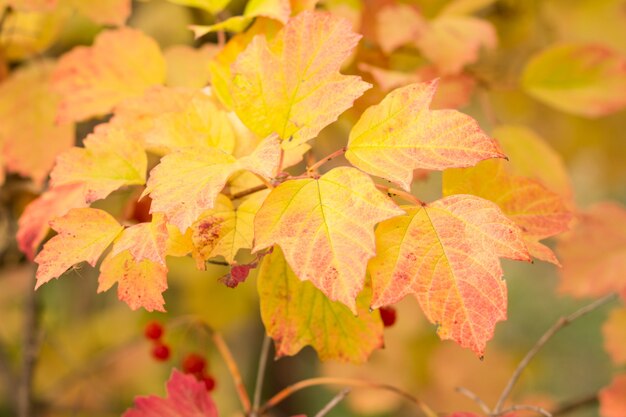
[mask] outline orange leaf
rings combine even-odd
[[[51,226],[58,234],[47,242],[34,260],[39,266],[36,275],[37,280],[36,289],[53,278],[58,277],[71,267],[81,262],[85,261],[94,266],[104,251],[122,230],[122,226],[109,214],[102,210],[90,208],[76,208],[71,210],[64,216],[51,221]]]
[[[165,81],[165,62],[158,45],[155,41],[138,30],[129,28],[116,29],[100,33],[91,47],[79,46],[62,56],[54,73],[52,82],[53,88],[61,94],[62,98],[57,119],[61,122],[84,120],[94,116],[100,116],[110,112],[115,105],[128,98],[141,96],[151,86],[161,84]]]
[[[91,0],[87,1],[83,0],[71,0],[71,4],[81,13],[93,21],[100,24],[122,26],[131,14],[131,4],[132,0]]]
[[[454,110],[438,110],[432,111],[428,109],[437,85],[435,81],[430,83],[418,83],[394,90],[386,96],[380,104],[368,108],[351,130],[346,154],[346,158],[355,166],[367,172],[390,180],[399,184],[406,190],[410,189],[414,169],[442,170],[447,168],[471,166],[484,159],[504,157],[494,140],[488,137],[480,128],[475,120],[468,116]]]
[[[495,204],[477,197],[468,195],[455,195],[421,207],[407,207],[405,215],[388,220],[380,224],[376,230],[377,256],[370,261],[369,270],[372,277],[373,292],[372,309],[395,303],[408,294],[415,294],[427,318],[438,325],[438,334],[443,339],[451,339],[482,357],[487,342],[493,335],[496,322],[506,319],[506,286],[502,278],[502,271],[499,261],[500,257],[521,260],[530,260],[519,230],[512,221],[506,218]]]
[[[600,412],[601,417],[623,417],[626,413],[626,374],[619,374],[614,378],[609,386],[601,390],[599,394]]]
[[[364,286],[366,263],[375,253],[373,228],[376,223],[403,213],[393,202],[377,190],[370,177],[353,168],[341,167],[330,171],[318,179],[308,179],[288,180],[272,190],[254,219],[255,239],[254,252],[276,244],[280,245],[290,266],[301,281],[309,280],[328,297],[333,301],[339,301],[345,304],[356,314],[357,310],[355,299]]]
[[[615,364],[622,364],[626,363],[626,308],[617,308],[612,310],[607,321],[606,321],[602,327],[602,331],[604,338],[604,346],[606,351],[607,351]]]
[[[165,266],[165,261],[166,247],[168,239],[168,232],[163,215],[154,215],[151,222],[147,223],[140,223],[124,229],[115,242],[110,256],[113,257],[124,251],[128,250],[133,259],[138,263],[144,260],[148,260]]]
[[[276,133],[286,142],[284,148],[297,146],[316,136],[320,130],[333,121],[371,86],[356,76],[347,76],[339,73],[340,65],[351,53],[361,37],[352,32],[350,22],[326,13],[306,11],[289,21],[270,43],[262,36],[255,37],[245,51],[240,54],[232,68],[234,76],[231,89],[235,112],[248,127],[260,136]]]

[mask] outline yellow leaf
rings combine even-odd
[[[307,345],[311,345],[317,352],[321,360],[338,360],[343,362],[364,363],[374,349],[383,347],[383,328],[379,315],[375,312],[368,311],[368,301],[370,290],[361,294],[357,299],[358,316],[356,316],[343,304],[331,301],[309,282],[301,282],[288,265],[280,249],[276,247],[271,254],[264,257],[258,276],[258,288],[261,307],[261,315],[268,335],[275,340],[276,356],[294,355]]]
[[[340,65],[351,53],[361,37],[352,32],[350,22],[325,13],[307,11],[290,20],[271,42],[261,36],[255,37],[245,51],[240,54],[232,68],[234,76],[231,91],[235,112],[250,129],[262,137],[275,132],[285,141],[284,148],[294,147],[316,136],[320,130],[333,121],[371,86],[356,76],[347,76],[339,73]]]
[[[109,214],[102,210],[90,208],[77,208],[71,210],[64,216],[51,221],[51,226],[58,234],[47,242],[34,260],[39,266],[36,274],[37,280],[36,288],[54,278],[58,277],[71,267],[81,262],[85,261],[94,266],[104,251],[122,230],[122,226]]]
[[[151,213],[165,213],[169,223],[175,224],[183,234],[198,218],[205,211],[214,207],[215,201],[230,176],[239,170],[248,170],[267,178],[271,178],[275,175],[280,156],[280,145],[278,139],[274,135],[265,139],[251,155],[238,159],[227,153],[217,148],[185,148],[169,154],[162,158],[160,163],[151,172],[145,193],[149,193],[153,201],[151,207]]]
[[[500,257],[521,260],[530,260],[519,230],[512,221],[506,218],[495,204],[477,197],[468,195],[455,195],[421,207],[406,207],[406,214],[381,223],[376,230],[376,242],[378,253],[369,265],[373,288],[372,308],[395,303],[408,294],[416,296],[427,318],[438,325],[438,334],[443,339],[451,339],[482,357],[487,340],[492,337],[496,322],[506,319],[506,286],[502,278],[502,271],[499,261]]]
[[[300,280],[309,280],[328,297],[333,301],[339,301],[345,304],[356,314],[357,310],[355,299],[363,288],[367,261],[375,254],[373,229],[376,223],[403,213],[392,201],[376,189],[370,177],[353,168],[341,167],[330,171],[318,179],[308,179],[288,180],[272,190],[255,217],[254,223],[255,235],[255,252],[278,243],[281,247],[289,264]]]
[[[116,29],[100,33],[91,47],[79,46],[62,56],[53,76],[53,88],[61,94],[62,98],[58,116],[58,121],[79,121],[109,113],[113,107],[128,98],[141,96],[149,87],[164,83],[166,74],[165,62],[158,45],[154,40],[137,30],[129,28]]]
[[[470,166],[484,159],[504,157],[494,140],[488,137],[480,128],[475,120],[465,114],[452,110],[429,110],[429,105],[435,92],[437,83],[435,81],[430,83],[418,83],[394,90],[386,96],[380,104],[368,108],[351,130],[346,154],[346,158],[355,166],[367,172],[390,180],[401,185],[404,189],[409,190],[415,169],[441,170],[448,168]]]
[[[168,235],[166,250],[167,255],[177,257],[183,257],[195,250],[194,249],[192,238],[192,232],[191,228],[187,230],[185,234],[182,234],[176,226],[170,224],[166,224]]]
[[[231,17],[221,22],[207,26],[196,25],[190,26],[196,38],[203,36],[208,33],[222,30],[230,32],[241,32],[257,17],[261,16],[279,21],[285,25],[291,13],[290,0],[250,0],[246,5],[243,15]]]
[[[164,57],[167,64],[167,74],[166,85],[174,87],[201,88],[206,86],[209,82],[210,78],[209,64],[214,55],[218,52],[218,48],[208,44],[198,49],[185,45],[178,45],[168,48],[164,53]]]
[[[193,7],[200,8],[209,12],[212,14],[216,14],[223,10],[228,4],[231,0],[167,0],[170,2],[176,4]]]
[[[0,84],[0,142],[7,170],[33,179],[39,186],[45,180],[58,154],[72,146],[74,142],[74,125],[70,123],[61,125],[55,124],[56,110],[61,98],[49,89],[49,80],[53,67],[53,62],[45,60],[31,63],[13,72],[9,78]]]
[[[127,136],[123,130],[102,125],[95,133],[89,135],[84,141],[85,148],[75,147],[58,156],[56,165],[51,174],[51,183],[56,187],[71,184],[82,184],[85,201],[89,203],[104,198],[112,192],[125,185],[140,185],[145,183],[147,164],[147,157],[142,145]]]
[[[3,45],[3,54],[6,59],[10,61],[16,61],[23,60],[41,53],[48,49],[57,38],[67,17],[64,10],[55,10],[51,12],[37,11],[29,11],[25,8],[21,10],[15,10],[6,16],[0,31],[0,44]],[[34,2],[33,4],[34,10],[39,8]]]

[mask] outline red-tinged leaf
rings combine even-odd
[[[204,382],[197,380],[194,376],[185,374],[175,369],[174,369],[167,384],[167,398],[161,398],[154,395],[136,398],[134,408],[127,410],[122,417],[218,417],[218,412],[215,404],[206,388]]]
[[[326,13],[305,11],[289,21],[271,42],[261,36],[255,37],[245,51],[240,54],[232,67],[234,78],[230,90],[236,113],[249,128],[260,136],[276,133],[285,141],[284,148],[297,146],[316,136],[322,129],[333,121],[371,86],[356,76],[347,76],[339,73],[340,65],[351,53],[361,37],[352,32],[350,22]]]
[[[81,262],[85,261],[94,266],[104,251],[117,236],[123,227],[109,214],[102,210],[90,208],[76,208],[71,210],[64,216],[51,221],[50,225],[58,234],[47,242],[34,261],[39,265],[36,275],[37,281],[36,288],[54,278],[58,277],[71,267]]]
[[[258,276],[258,288],[261,306],[261,314],[268,335],[274,339],[276,348],[276,356],[294,355],[307,345],[311,345],[317,352],[321,360],[338,360],[343,362],[364,363],[374,349],[382,348],[383,343],[383,327],[378,313],[368,311],[370,289],[361,294],[356,301],[358,317],[343,304],[331,301],[309,282],[301,282],[288,265],[280,248],[275,248],[272,253],[264,257]]]
[[[109,113],[113,107],[127,98],[141,96],[149,87],[163,83],[165,79],[165,61],[156,42],[138,30],[126,28],[102,32],[91,47],[79,46],[62,56],[53,75],[52,85],[63,97],[59,108],[58,122],[79,121]]]
[[[56,111],[61,97],[50,89],[49,82],[54,64],[50,61],[45,60],[40,62],[34,62],[18,69],[6,80],[0,84],[0,138],[1,150],[7,170],[33,179],[37,184],[41,184],[47,176],[57,155],[74,144],[74,125],[70,123],[59,125],[55,123]]]
[[[624,417],[626,414],[626,374],[618,374],[613,380],[609,386],[601,390],[599,394],[600,410],[600,417]]]
[[[165,311],[164,306],[165,302],[162,295],[167,288],[167,267],[146,258],[140,261],[135,260],[128,250],[115,255],[111,252],[106,256],[101,265],[100,270],[98,292],[103,292],[108,290],[117,282],[118,298],[126,303],[133,310],[143,308],[149,311]]]
[[[378,12],[376,22],[376,33],[378,42],[384,52],[388,54],[400,47],[414,42],[425,29],[427,25],[426,21],[414,6],[406,4],[399,3],[387,5]]]
[[[482,357],[487,341],[492,338],[496,322],[506,319],[506,286],[503,280],[499,258],[504,257],[519,260],[530,260],[518,227],[502,213],[494,203],[471,195],[455,195],[421,207],[406,207],[406,214],[383,222],[376,229],[377,256],[370,261],[369,270],[372,277],[373,293],[372,307],[376,308],[395,303],[408,294],[415,294],[427,318],[438,325],[438,334],[443,339],[451,339]]]
[[[211,44],[207,44],[198,49],[185,45],[177,45],[169,48],[163,53],[167,64],[167,75],[166,84],[171,87],[204,88],[209,82],[210,78],[209,64],[214,56],[219,50]]]
[[[123,26],[131,13],[131,6],[132,0],[91,0],[87,1],[83,0],[70,0],[70,2],[79,12],[98,24],[107,25]]]
[[[280,144],[276,136],[272,135],[264,140],[251,155],[238,159],[218,148],[186,148],[167,155],[161,159],[160,163],[151,172],[145,194],[149,193],[153,201],[151,208],[151,213],[165,213],[169,223],[174,224],[183,232],[196,221],[203,212],[214,207],[215,201],[230,176],[239,170],[248,170],[267,178],[272,178],[275,174],[280,159]]]
[[[454,110],[429,110],[429,105],[436,90],[437,81],[429,83],[418,83],[394,90],[386,96],[380,104],[368,108],[353,127],[350,133],[346,157],[353,165],[371,174],[388,179],[401,185],[405,189],[409,191],[414,169],[442,170],[447,168],[471,166],[484,159],[504,157],[496,142],[485,134],[474,119]]]
[[[73,208],[81,208],[87,206],[83,197],[82,186],[75,184],[50,189],[34,200],[26,207],[18,222],[17,241],[20,249],[30,260],[34,259],[38,246],[45,238],[50,228],[49,223],[52,220],[63,215]]]
[[[146,260],[165,266],[165,259],[168,236],[168,232],[163,215],[154,215],[151,222],[141,223],[131,226],[123,230],[115,242],[110,256],[115,256],[123,251],[128,250],[133,258],[137,263]]]
[[[355,299],[363,287],[367,262],[375,253],[373,228],[378,222],[403,213],[392,201],[376,189],[370,177],[353,168],[341,167],[330,171],[318,179],[308,179],[288,180],[272,190],[257,213],[254,221],[255,239],[254,252],[276,244],[280,245],[287,261],[298,278],[303,281],[309,280],[331,300],[345,303],[356,315],[357,309]]]
[[[612,310],[607,321],[606,321],[602,327],[602,331],[604,338],[604,345],[605,349],[615,364],[626,364],[626,308],[617,308]]]
[[[619,292],[622,298],[626,300],[626,278],[623,272],[626,267],[626,210],[623,206],[613,203],[597,203],[579,217],[579,221],[574,228],[558,241],[557,250],[563,267],[560,271],[561,278],[560,291],[578,297],[597,297],[613,292]]]
[[[84,140],[84,148],[75,147],[62,154],[58,157],[56,165],[51,174],[51,183],[56,187],[73,184],[78,184],[82,185],[85,202],[89,203],[106,197],[112,192],[125,185],[141,185],[145,183],[147,164],[147,155],[139,142],[127,136],[123,130],[107,126],[103,126]]]

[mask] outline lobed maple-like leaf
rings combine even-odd
[[[281,247],[287,261],[299,279],[303,281],[309,280],[331,300],[345,303],[356,315],[357,309],[355,299],[363,288],[367,262],[375,253],[373,228],[378,222],[403,213],[390,199],[377,190],[370,177],[351,167],[339,167],[328,172],[318,179],[300,179],[286,181],[270,192],[254,219],[255,252],[276,244]]]
[[[623,417],[626,413],[626,374],[619,374],[612,380],[611,384],[600,391],[598,397],[600,405],[600,409],[599,412],[601,417]]]
[[[264,36],[257,36],[239,56],[232,67],[234,78],[230,88],[235,112],[248,127],[260,136],[276,133],[285,141],[284,148],[296,146],[316,136],[320,130],[332,122],[369,88],[370,84],[363,82],[360,77],[339,74],[341,63],[349,56],[359,40],[360,36],[352,32],[350,22],[327,13],[305,11],[289,21],[273,40],[269,42]]]
[[[11,76],[0,84],[0,139],[1,153],[7,170],[31,178],[39,185],[44,181],[53,165],[57,155],[74,144],[74,125],[70,123],[55,124],[56,110],[61,97],[52,91],[49,86],[50,76],[54,67],[54,62],[47,60],[31,62],[13,72]]]
[[[145,183],[147,166],[147,156],[140,143],[127,136],[124,130],[108,126],[100,126],[95,133],[90,134],[84,141],[84,147],[75,147],[65,152],[58,157],[56,165],[51,174],[51,183],[55,187],[73,184],[78,184],[82,186],[85,202],[89,203],[104,198],[112,192],[125,185],[140,185]]]
[[[538,241],[558,234],[568,230],[573,214],[568,206],[568,202],[560,195],[550,190],[539,182],[530,178],[512,175],[507,169],[508,162],[500,160],[482,161],[474,167],[461,169],[446,170],[443,175],[443,195],[464,194],[472,194],[496,203],[504,213],[520,227],[531,255],[539,259],[559,265],[557,258],[551,250]]]
[[[626,90],[626,57],[619,53],[603,45],[593,44],[563,43],[554,45],[540,52],[531,59],[526,66],[522,78],[523,89],[535,98],[561,111],[588,117],[599,117],[616,112],[626,106],[626,95],[622,93]]]
[[[117,238],[114,244],[111,252],[111,256],[115,256],[124,251],[128,250],[133,259],[138,263],[145,260],[165,266],[165,259],[167,243],[169,235],[164,216],[156,213],[150,222],[141,223],[125,228]]]
[[[388,94],[381,103],[367,109],[351,130],[346,154],[346,158],[355,166],[371,174],[385,178],[401,185],[405,189],[409,191],[414,169],[442,170],[447,168],[471,166],[484,159],[504,157],[496,142],[485,134],[474,119],[454,110],[429,110],[429,105],[436,90],[437,82],[418,83],[397,89]]]
[[[420,207],[405,207],[406,214],[381,223],[376,230],[377,256],[371,260],[368,268],[372,278],[373,293],[372,308],[393,304],[408,294],[415,294],[427,318],[438,325],[437,332],[442,339],[451,339],[482,357],[487,341],[492,337],[496,322],[506,319],[506,286],[503,280],[499,257],[521,260],[530,260],[518,227],[502,213],[494,203],[472,195],[454,195]]]
[[[578,297],[595,297],[617,292],[626,300],[626,278],[623,273],[626,263],[626,209],[621,205],[606,202],[594,205],[581,215],[575,227],[558,241],[557,249],[562,265],[560,272],[560,291]]]
[[[200,258],[205,261],[216,256],[223,256],[228,263],[233,263],[235,257],[240,249],[249,249],[253,247],[254,229],[254,217],[269,192],[266,190],[256,193],[249,197],[234,209],[233,202],[221,193],[216,200],[214,208],[203,213],[200,217],[191,227],[193,244]]]
[[[52,86],[62,97],[58,113],[58,122],[79,121],[109,113],[113,107],[128,98],[141,96],[149,87],[164,83],[166,75],[165,62],[158,45],[154,40],[136,29],[122,28],[105,31],[98,35],[91,47],[79,46],[62,56],[53,75]]]
[[[167,397],[163,398],[152,395],[141,397],[136,397],[134,408],[127,410],[122,417],[218,417],[218,412],[215,404],[203,381],[199,381],[192,375],[184,374],[177,369],[173,369],[170,378],[167,383]]]
[[[88,206],[83,197],[82,187],[79,183],[60,187],[52,188],[48,190],[30,203],[24,210],[18,221],[18,229],[16,237],[20,250],[31,260],[35,259],[36,252],[39,245],[45,238],[50,228],[48,223],[55,218],[63,215],[73,208],[80,208]]]
[[[109,214],[103,210],[90,208],[76,208],[71,210],[65,215],[50,222],[51,226],[58,234],[47,242],[34,260],[39,266],[36,275],[37,280],[36,288],[54,278],[58,277],[64,273],[71,267],[81,262],[85,261],[94,266],[104,251],[122,230],[122,226]]]
[[[227,179],[237,171],[248,170],[267,178],[273,178],[277,169],[280,156],[280,144],[276,136],[272,135],[265,139],[251,155],[238,159],[218,148],[185,148],[169,154],[162,158],[160,163],[152,170],[144,195],[149,193],[153,201],[151,207],[151,213],[165,213],[169,223],[176,225],[183,232],[196,221],[203,212],[214,207],[215,201],[226,183]]]
[[[358,317],[343,304],[329,300],[324,294],[309,282],[301,282],[288,265],[280,248],[275,248],[271,254],[265,256],[261,265],[258,276],[258,288],[260,300],[261,315],[268,335],[274,339],[277,357],[297,354],[305,345],[311,345],[317,352],[321,360],[333,359],[345,362],[364,363],[374,349],[383,347],[383,325],[377,312],[368,312],[369,290],[359,295],[356,302]]]
[[[612,310],[607,320],[602,327],[602,331],[604,339],[604,345],[605,349],[615,364],[622,364],[626,363],[626,308],[617,308]]]

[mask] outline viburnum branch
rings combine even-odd
[[[465,396],[477,404],[486,415],[490,414],[491,412],[490,408],[487,405],[479,396],[472,391],[464,387],[460,386],[455,388],[455,391]]]
[[[389,196],[396,196],[401,198],[408,202],[409,202],[418,206],[422,206],[425,204],[416,197],[411,194],[405,191],[386,186],[384,185],[376,184],[376,188],[377,188],[385,193]]]
[[[522,404],[518,405],[514,405],[508,408],[493,416],[494,417],[505,415],[511,412],[518,411],[532,411],[538,414],[542,415],[546,417],[553,417],[553,415],[548,411],[538,406],[530,405],[525,405]]]
[[[307,175],[316,175],[319,168],[326,163],[335,158],[342,155],[347,151],[347,147],[343,147],[338,150],[332,153],[321,159],[311,166],[307,168]]]
[[[326,416],[329,412],[351,392],[351,388],[344,388],[327,403],[314,417],[322,417]]]
[[[424,403],[414,396],[407,392],[391,385],[350,378],[328,377],[320,377],[303,380],[288,386],[280,391],[268,400],[259,410],[259,415],[263,415],[268,410],[274,407],[293,394],[303,389],[310,387],[324,385],[343,385],[347,387],[361,387],[385,390],[392,392],[410,401],[420,408],[424,415],[428,417],[437,417],[437,414]]]
[[[519,364],[502,392],[493,411],[493,415],[499,415],[506,400],[509,396],[514,386],[529,363],[540,350],[559,330],[568,325],[575,320],[593,311],[616,298],[616,294],[612,293],[589,304],[581,308],[568,316],[564,316],[558,319],[553,326],[548,329],[535,344],[526,355]]]
[[[255,387],[253,398],[252,410],[250,416],[253,417],[257,417],[260,405],[264,378],[270,348],[271,344],[271,338],[266,335],[264,335],[260,354],[257,374],[256,378]]]
[[[555,417],[567,414],[577,410],[584,407],[594,405],[598,402],[598,396],[597,392],[596,392],[581,398],[566,402],[559,406],[551,412],[552,416]]]

